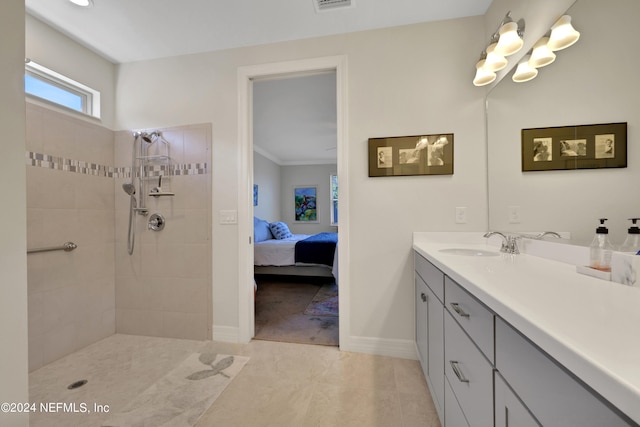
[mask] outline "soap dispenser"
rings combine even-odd
[[[611,258],[613,247],[608,236],[608,229],[603,225],[607,218],[600,218],[600,226],[597,228],[595,236],[590,246],[590,268],[608,272],[611,271]]]
[[[632,226],[628,230],[628,234],[624,242],[620,248],[620,252],[631,253],[636,254],[640,249],[640,228],[636,224],[640,218],[631,218],[628,220],[632,221]]]

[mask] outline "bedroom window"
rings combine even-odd
[[[100,117],[100,92],[93,89],[45,67],[38,64],[28,59],[25,65],[25,92],[26,94],[75,111],[98,118]]]
[[[331,192],[330,190],[331,198],[330,202],[331,210],[331,226],[338,226],[338,179],[337,175],[330,175],[330,182]]]

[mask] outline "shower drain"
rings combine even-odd
[[[88,382],[86,379],[82,379],[84,380],[79,380],[74,382],[67,387],[70,390],[72,390],[80,387],[84,385]]]

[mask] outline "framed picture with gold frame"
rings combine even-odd
[[[522,129],[522,171],[531,171],[612,168],[622,168],[627,167],[627,123],[613,123],[609,124],[598,124],[544,128]]]
[[[453,174],[453,152],[454,134],[444,134],[424,135],[378,138],[369,138],[368,143],[369,167],[369,177],[405,176],[418,175],[444,175]]]

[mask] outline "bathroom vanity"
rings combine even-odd
[[[640,421],[640,342],[635,331],[640,323],[640,289],[581,275],[576,272],[575,265],[525,253],[517,255],[503,254],[479,233],[414,233],[416,312],[416,340],[418,356],[442,424],[448,427],[473,426],[637,426]]]

